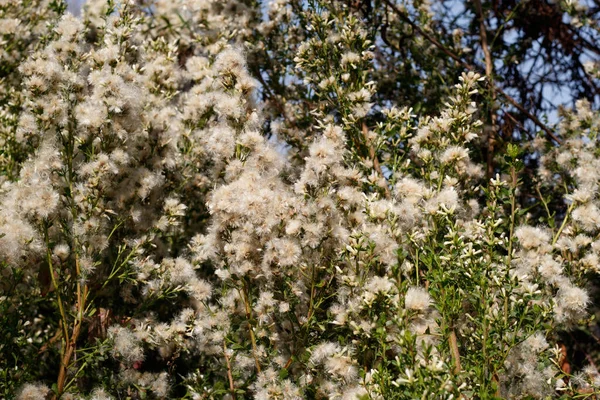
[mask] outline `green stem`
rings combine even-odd
[[[50,250],[49,240],[48,235],[48,227],[46,223],[44,223],[44,235],[46,247],[46,251],[47,261],[49,269],[51,280],[56,293],[59,310],[61,316],[63,335],[65,341],[68,340],[68,331],[67,329],[68,323],[62,300],[60,292],[60,288],[58,284],[53,266],[52,260],[52,256]]]
[[[513,242],[515,222],[516,207],[515,200],[515,194],[517,186],[517,182],[516,171],[513,165],[511,168],[511,190],[510,194],[511,208],[510,220],[509,235],[508,252],[505,279],[508,282],[510,278],[510,266],[512,262],[513,248]],[[507,326],[508,322],[508,293],[506,293],[504,300],[504,310],[503,314],[505,327]]]
[[[261,370],[260,363],[258,357],[258,352],[255,335],[253,330],[251,309],[249,299],[248,289],[245,280],[242,280],[243,286],[243,294],[245,306],[246,313],[246,317],[248,321],[249,331],[250,336],[252,345],[253,353],[257,370],[260,374]]]
[[[552,244],[554,246],[560,236],[562,232],[565,227],[571,213],[575,205],[574,201],[568,208],[562,223],[553,239]]]
[[[418,287],[419,283],[419,253],[417,248],[416,250],[415,262],[416,278],[416,284]]]

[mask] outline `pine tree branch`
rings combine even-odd
[[[395,14],[403,21],[409,24],[413,29],[415,31],[435,46],[445,54],[457,62],[458,64],[471,71],[479,72],[479,68],[472,65],[463,60],[457,55],[438,41],[438,40],[426,32],[413,22],[405,13],[400,10],[389,0],[383,0],[383,3],[392,9]],[[527,111],[524,106],[519,103],[500,88],[494,85],[495,90],[499,93],[512,105],[525,115],[549,136],[552,140],[561,145],[561,140],[553,133],[551,129],[542,122],[534,115]]]
[[[491,97],[491,103],[488,107],[491,129],[487,138],[487,164],[486,173],[488,181],[494,176],[494,158],[496,130],[496,120],[497,120],[494,108],[496,98],[493,73],[493,62],[491,53],[488,45],[487,34],[481,1],[479,0],[474,0],[475,7],[477,12],[479,21],[480,37],[481,44],[485,59],[485,70]]]

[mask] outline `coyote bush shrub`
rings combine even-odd
[[[0,396],[21,399],[254,398],[258,399],[529,398],[588,397],[600,395],[600,376],[591,357],[584,365],[571,367],[562,334],[593,327],[592,293],[600,268],[600,226],[598,114],[586,99],[572,109],[561,109],[560,124],[528,141],[515,138],[486,160],[482,151],[492,128],[486,108],[495,92],[491,74],[465,67],[434,93],[425,77],[421,89],[432,96],[416,108],[385,94],[386,64],[377,50],[382,44],[363,12],[342,2],[271,2],[214,1],[88,2],[80,19],[64,12],[65,6],[55,1],[0,1],[0,83],[0,272]],[[435,42],[421,42],[424,57],[437,48]],[[414,6],[427,23],[427,5],[415,2]],[[414,9],[404,5],[394,17]],[[407,72],[407,85],[416,76]]]

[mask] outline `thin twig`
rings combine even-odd
[[[53,337],[48,340],[38,351],[38,355],[43,353],[48,350],[49,347],[55,343],[58,339],[62,338],[63,333],[62,332],[62,325],[57,331]],[[59,320],[59,324],[62,324],[61,320],[60,322]]]
[[[232,396],[234,400],[236,399],[234,383],[232,373],[230,361],[229,357],[227,353],[227,349],[225,339],[223,342],[223,349],[227,367],[227,372],[229,383],[230,391]]]
[[[491,129],[488,135],[487,142],[487,177],[488,181],[494,176],[494,153],[496,130],[496,115],[494,107],[496,98],[493,75],[493,62],[491,53],[488,44],[486,27],[481,2],[480,0],[474,0],[476,10],[479,18],[480,36],[481,44],[485,59],[485,70],[491,97],[491,103],[489,106],[489,116],[491,125]]]
[[[521,122],[516,119],[515,118],[510,112],[504,112],[503,115],[511,120],[514,124],[518,125],[520,129],[525,130],[525,128],[521,123]]]
[[[415,31],[437,47],[448,56],[450,57],[466,68],[471,70],[473,68],[463,61],[459,56],[455,54],[443,45],[436,39],[423,30],[417,25],[406,15],[401,11],[389,0],[383,0],[383,3],[390,7],[400,18],[402,20],[410,25]]]
[[[552,241],[552,245],[554,246],[558,240],[560,236],[566,225],[572,210],[575,206],[575,202],[574,202],[569,205],[564,218],[559,228]]]
[[[275,106],[281,114],[283,116],[285,116],[285,108],[276,94],[272,91],[270,87],[264,79],[259,68],[257,67],[254,72],[257,80],[259,81],[269,97],[273,102]]]
[[[69,337],[68,328],[68,320],[65,311],[60,292],[60,290],[53,266],[48,234],[48,226],[44,224],[44,234],[47,251],[47,261],[53,285],[56,292],[59,311],[61,316],[62,336],[64,340],[64,345],[61,350],[61,358],[57,383],[57,392],[54,396],[55,400],[59,398],[62,395],[68,369],[74,349],[74,341]],[[76,324],[74,327],[73,333],[74,335],[77,328],[77,336],[78,334],[78,328]]]
[[[60,398],[65,388],[65,383],[67,376],[68,368],[70,364],[72,358],[75,352],[76,345],[76,341],[79,335],[81,326],[81,321],[76,321],[73,330],[72,337],[66,340],[66,350],[64,355],[61,361],[61,365],[57,382],[57,393],[56,399]]]
[[[47,261],[49,269],[51,280],[55,290],[57,298],[57,302],[59,307],[59,311],[61,316],[63,335],[65,341],[69,340],[68,339],[68,322],[63,304],[59,286],[56,278],[54,269],[52,261],[52,256],[50,251],[48,233],[48,227],[44,225],[44,233],[47,250]]]
[[[457,374],[461,372],[461,366],[459,349],[458,348],[457,337],[454,329],[452,329],[449,336],[449,343],[450,349],[455,366],[455,371],[453,371]]]
[[[66,389],[65,382],[67,377],[68,369],[72,359],[75,354],[76,344],[80,334],[85,312],[86,302],[88,295],[88,287],[86,283],[82,285],[79,279],[81,273],[78,255],[75,252],[75,260],[77,283],[77,315],[74,322],[72,333],[70,338],[65,337],[66,349],[62,359],[57,382],[58,399]]]
[[[505,92],[500,88],[496,86],[496,91],[499,93],[507,100],[516,108],[524,114],[546,133],[553,140],[558,144],[561,144],[562,142],[553,132],[534,115],[529,112],[519,103],[513,98]]]
[[[243,283],[243,294],[245,306],[246,316],[248,323],[249,330],[255,363],[257,370],[260,374],[261,370],[260,363],[258,357],[258,349],[256,344],[256,340],[252,324],[252,314],[248,296],[248,290],[245,281]]]
[[[368,135],[368,127],[364,121],[362,124],[362,133],[364,141],[368,148],[369,153],[369,157],[371,158],[374,167],[379,176],[385,181],[385,177],[383,173],[376,154],[375,149]],[[391,195],[388,185],[387,184],[380,184],[385,193],[386,198],[389,199]]]

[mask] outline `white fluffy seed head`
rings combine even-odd
[[[405,308],[417,311],[423,311],[427,309],[432,303],[432,299],[430,295],[426,289],[419,287],[410,287],[407,291],[405,297]]]

